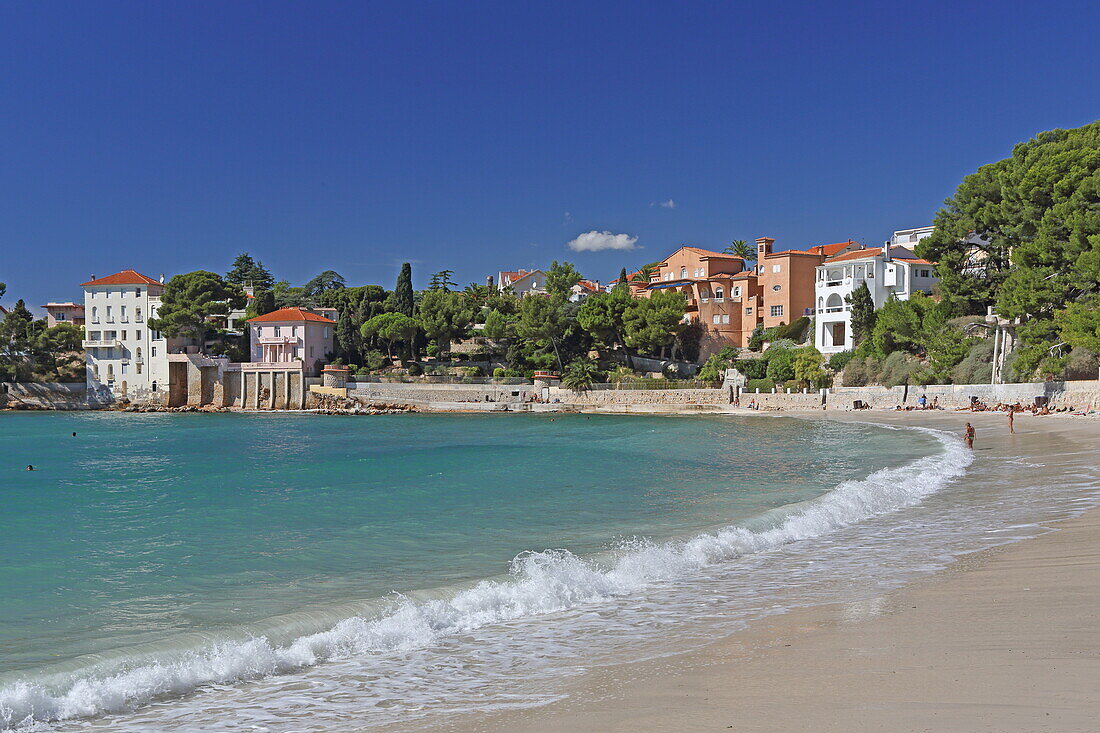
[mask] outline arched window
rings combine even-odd
[[[685,267],[681,267],[680,276],[682,278],[686,278],[687,276],[687,268]]]
[[[108,382],[113,382],[114,378],[113,364],[107,364],[107,378]]]
[[[772,290],[776,292],[780,291],[782,288],[782,286],[778,284],[774,285],[773,284]]]
[[[151,385],[151,388],[153,392],[157,392],[157,382],[154,380]]]
[[[826,302],[825,309],[826,312],[838,312],[843,310],[843,302],[841,298],[837,293],[833,293],[828,298]]]
[[[715,295],[715,298],[720,299],[724,297],[724,289],[720,286],[716,286],[714,291]]]
[[[98,311],[98,306],[92,306],[91,313],[92,323],[99,323]]]

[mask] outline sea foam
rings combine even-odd
[[[61,681],[23,680],[0,689],[0,723],[7,729],[131,710],[154,700],[181,696],[206,686],[230,684],[292,672],[339,658],[425,648],[451,635],[514,619],[542,615],[632,595],[659,581],[680,578],[706,567],[823,534],[915,504],[961,475],[974,457],[957,439],[940,431],[917,428],[934,436],[941,443],[941,452],[895,468],[882,469],[861,480],[846,481],[821,496],[775,514],[771,527],[757,530],[731,526],[685,540],[656,543],[645,540],[624,542],[605,558],[583,558],[563,549],[522,553],[513,560],[506,580],[486,580],[448,597],[421,601],[401,600],[392,611],[376,618],[349,617],[325,631],[302,636],[283,646],[262,637],[221,643],[162,662],[135,662],[129,669],[99,672],[93,667],[73,673]]]

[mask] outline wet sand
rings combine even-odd
[[[656,660],[592,669],[573,680],[565,699],[538,709],[456,720],[452,729],[466,731],[985,731],[1100,731],[1100,509],[1085,514],[1049,525],[1053,530],[1032,539],[963,556],[948,569],[878,597],[853,603],[798,609],[712,643],[701,650]],[[1088,471],[1095,477],[1100,449],[1100,418],[1018,416],[1015,435],[1009,435],[1006,416],[998,413],[867,413],[825,413],[831,419],[922,425],[960,432],[966,420],[977,428],[976,450],[1043,460],[1048,474]]]

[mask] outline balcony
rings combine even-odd
[[[256,339],[256,343],[263,345],[297,345],[297,338],[289,336],[269,336],[265,337],[261,336]]]
[[[121,342],[117,339],[104,339],[100,340],[82,340],[82,348],[86,349],[97,348],[112,348],[121,346]]]

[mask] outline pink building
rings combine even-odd
[[[299,308],[283,308],[249,320],[252,363],[275,365],[289,365],[300,361],[306,374],[311,376],[319,373],[320,367],[334,348],[334,320],[307,309]]]
[[[85,326],[85,305],[72,302],[51,302],[42,306],[47,312],[47,326],[52,328],[60,323],[71,323],[78,326]]]

